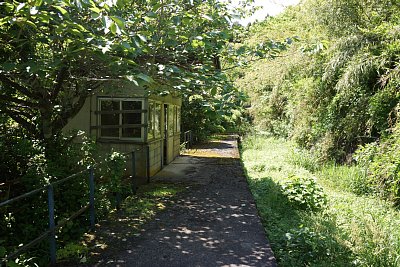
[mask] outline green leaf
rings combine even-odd
[[[82,33],[82,32],[77,29],[69,29],[71,30],[67,30],[74,35],[78,36],[82,38],[84,37]]]
[[[113,22],[112,22],[109,27],[109,30],[114,34],[116,34],[117,30],[117,25]]]
[[[26,3],[20,3],[17,7],[16,11],[18,12],[19,11],[23,8],[25,7]]]
[[[53,5],[54,8],[57,9],[64,17],[67,13],[68,14],[67,10],[60,6]]]
[[[141,74],[136,75],[136,77],[141,79],[149,83],[151,83],[155,81],[149,76],[143,73],[139,73]]]
[[[175,16],[171,19],[173,19],[173,23],[177,26],[179,26],[181,23],[181,18],[179,16]]]
[[[158,4],[154,4],[153,8],[152,9],[153,12],[157,12],[158,10],[161,6],[161,5],[159,2]]]
[[[8,267],[19,267],[22,266],[18,264],[13,261],[8,261],[7,264]]]
[[[212,21],[213,21],[213,18],[211,16],[204,14],[203,13],[202,17],[207,20]]]
[[[111,16],[111,19],[117,24],[120,29],[124,29],[125,27],[125,20],[120,17],[115,16]]]
[[[147,39],[144,35],[138,34],[137,35],[140,39],[141,40],[144,42],[147,42]]]
[[[6,255],[6,251],[5,247],[1,246],[0,247],[0,258],[2,258]]]
[[[78,24],[74,24],[75,28],[82,32],[85,32],[86,30],[82,25]]]
[[[8,71],[15,69],[15,68],[17,65],[13,62],[6,62],[1,65],[1,66],[3,70]]]
[[[97,14],[101,13],[101,10],[97,7],[93,7],[89,8],[89,9]]]
[[[124,41],[120,44],[124,47],[124,48],[129,49],[131,48],[130,44]]]
[[[36,24],[31,21],[26,19],[27,18],[18,18],[17,17],[16,22],[22,24],[26,24],[36,29],[37,28]]]
[[[157,18],[158,17],[156,13],[151,11],[147,13],[147,16],[151,18]]]
[[[9,19],[10,18],[7,17],[0,19],[0,26],[4,25],[4,24],[8,23]]]

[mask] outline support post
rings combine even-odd
[[[90,224],[91,230],[94,230],[95,224],[95,198],[94,193],[95,189],[94,178],[94,171],[93,167],[90,167],[89,172],[89,199],[90,211],[89,209],[90,216]]]
[[[190,148],[189,135],[188,136],[189,132],[187,130],[184,134],[184,138],[185,144],[186,149],[189,149]]]
[[[150,145],[146,146],[146,150],[147,158],[146,163],[147,167],[146,165],[147,173],[147,183],[151,182],[150,181],[150,146],[148,146]]]
[[[49,238],[50,254],[50,262],[53,267],[56,263],[56,247],[55,228],[55,224],[54,205],[55,207],[54,200],[54,190],[53,185],[50,184],[47,188],[48,196],[48,201],[49,221],[49,228],[51,231]]]
[[[132,190],[133,194],[136,194],[137,187],[136,182],[136,162],[135,151],[132,151],[131,154],[132,177]]]

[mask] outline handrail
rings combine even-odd
[[[0,208],[11,204],[19,200],[30,196],[42,191],[46,190],[48,186],[52,185],[53,186],[63,183],[83,173],[88,170],[83,170],[81,171],[73,174],[60,180],[50,183],[40,188],[35,189],[24,194],[2,202],[0,202]],[[143,150],[143,148],[139,149],[136,149],[129,152],[122,154],[125,156],[131,155],[132,152],[139,151]],[[90,166],[90,167],[94,168],[100,165],[105,163],[105,161],[101,161],[101,162],[95,164]]]
[[[192,147],[193,141],[193,135],[191,130],[190,130],[183,132],[183,144],[184,144],[186,149],[190,149],[188,148]]]
[[[0,202],[0,208],[7,206],[22,199],[29,197],[43,191],[48,190],[49,222],[49,229],[44,232],[33,240],[0,260],[0,266],[7,263],[8,260],[15,258],[28,249],[37,244],[46,238],[50,236],[50,256],[52,265],[56,264],[56,248],[55,231],[66,224],[68,222],[74,219],[88,210],[90,214],[90,225],[93,230],[95,222],[94,195],[94,168],[107,162],[104,160],[90,166],[85,170],[80,171],[62,179],[33,190],[21,195],[2,202]],[[89,203],[73,214],[68,218],[62,219],[56,226],[54,222],[54,186],[56,186],[66,182],[86,172],[89,171]],[[147,155],[146,164],[147,169],[149,168],[149,146],[144,146],[122,154],[125,156],[131,156],[132,165],[132,178],[133,192],[136,192],[135,178],[136,174],[136,162],[135,152],[144,150],[146,148]],[[149,175],[149,170],[147,170],[147,177]]]

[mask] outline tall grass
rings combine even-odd
[[[400,213],[387,202],[377,199],[369,194],[370,190],[365,184],[365,173],[361,168],[354,166],[321,165],[311,154],[297,149],[290,143],[264,136],[248,136],[244,141],[242,147],[242,159],[248,175],[248,180],[269,239],[280,266],[400,266]],[[309,177],[315,177],[318,184],[323,188],[328,200],[328,204],[324,209],[317,211],[300,209],[292,204],[283,191],[281,185],[296,176]]]

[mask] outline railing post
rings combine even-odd
[[[189,147],[192,147],[192,141],[193,143],[192,135],[192,131],[190,131],[188,132],[189,136]]]
[[[184,140],[186,149],[189,149],[189,145],[188,132],[186,132],[188,131],[184,132]]]
[[[56,263],[56,246],[55,229],[55,225],[54,206],[55,206],[54,201],[54,190],[53,185],[49,185],[47,188],[48,194],[48,200],[49,220],[49,228],[51,231],[49,238],[50,252],[50,261],[51,265],[55,265]]]
[[[131,154],[131,159],[132,163],[131,161],[132,167],[132,190],[135,195],[136,193],[136,178],[135,180],[136,172],[136,162],[135,151],[132,151]]]
[[[146,151],[147,157],[146,164],[147,166],[146,165],[147,169],[146,167],[147,171],[147,183],[151,182],[150,181],[150,146],[148,146],[150,145],[146,146]]]
[[[90,211],[89,209],[90,216],[90,226],[92,230],[94,230],[95,224],[95,200],[94,193],[95,189],[94,178],[94,168],[92,167],[90,167],[89,172],[89,201]]]

